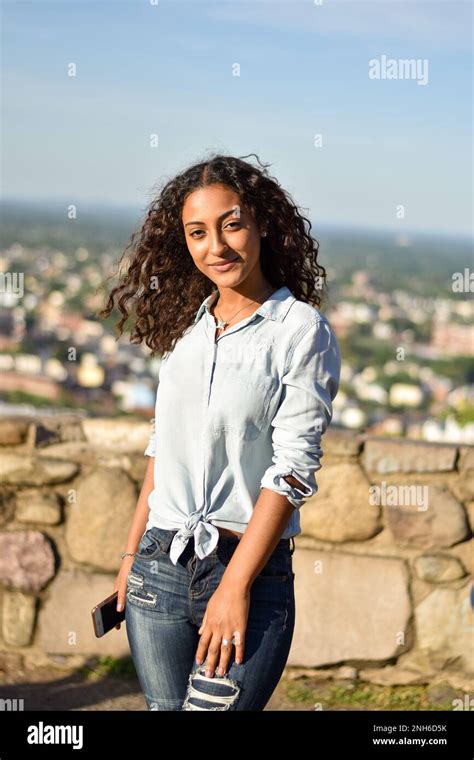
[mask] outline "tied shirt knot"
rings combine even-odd
[[[184,550],[190,538],[194,536],[195,554],[201,559],[210,554],[217,545],[219,538],[219,532],[216,526],[212,525],[208,520],[207,516],[203,515],[202,511],[197,510],[186,519],[182,528],[180,528],[174,537],[170,547],[170,551],[169,555],[172,562],[176,565],[179,557]]]

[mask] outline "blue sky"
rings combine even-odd
[[[321,6],[311,0],[269,1],[143,0],[2,0],[2,197],[84,203],[132,204],[145,209],[157,184],[215,150],[240,156],[255,152],[315,224],[466,234],[472,230],[472,42],[471,38],[472,6],[471,1],[324,0]],[[428,83],[424,86],[413,79],[373,80],[368,77],[369,59],[392,58],[428,60]],[[77,77],[66,75],[69,62],[77,64]],[[150,134],[159,134],[159,147],[150,147]],[[322,134],[323,147],[314,147],[314,134]],[[396,219],[396,207],[405,207],[405,219]],[[240,77],[232,76],[232,65],[240,64]]]

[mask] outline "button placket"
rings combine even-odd
[[[207,449],[208,437],[207,433],[208,413],[214,368],[216,359],[217,346],[214,340],[215,331],[211,334],[209,330],[209,325],[207,321],[205,324],[205,333],[208,344],[212,347],[208,368],[206,371],[206,379],[203,386],[202,417],[203,421],[202,430],[201,448],[202,454],[202,500],[201,511],[203,518],[207,513],[206,480],[207,456]]]
[[[202,427],[202,443],[201,447],[202,453],[203,478],[202,505],[201,510],[204,518],[208,513],[209,507],[207,496],[206,470],[208,461],[208,448],[207,444],[209,440],[207,430],[211,423],[209,419],[209,408],[218,355],[218,344],[221,339],[234,333],[244,328],[255,320],[259,315],[258,310],[248,317],[227,330],[216,339],[216,334],[217,328],[214,317],[206,306],[205,316],[204,331],[207,341],[212,350],[211,353],[211,359],[204,386],[203,403],[203,420],[205,423]]]

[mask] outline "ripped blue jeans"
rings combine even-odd
[[[149,710],[177,711],[186,710],[236,710],[259,711],[264,709],[280,679],[286,664],[293,636],[295,620],[294,576],[292,568],[293,539],[281,539],[251,586],[249,613],[244,638],[243,663],[236,664],[234,645],[225,675],[205,677],[206,660],[198,667],[195,658],[200,637],[198,633],[209,599],[216,590],[239,541],[238,537],[220,536],[218,544],[211,554],[201,560],[194,554],[194,541],[192,536],[175,566],[167,553],[176,531],[152,527],[142,537],[128,576],[125,611],[126,631],[137,676]]]

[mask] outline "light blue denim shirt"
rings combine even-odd
[[[219,537],[217,526],[244,533],[262,487],[286,496],[294,510],[281,539],[301,534],[299,509],[318,489],[314,474],[321,466],[321,437],[332,419],[332,402],[338,392],[341,360],[338,343],[326,317],[316,308],[295,298],[287,287],[283,286],[274,292],[252,315],[229,327],[215,341],[216,323],[208,308],[219,293],[216,289],[203,301],[192,324],[162,360],[156,397],[154,426],[145,454],[154,457],[154,488],[147,499],[150,510],[146,530],[153,527],[178,530],[170,546],[170,557],[175,565],[191,536],[195,538],[195,552],[201,560],[216,547]],[[291,485],[283,479],[290,474],[300,482],[301,489]]]

